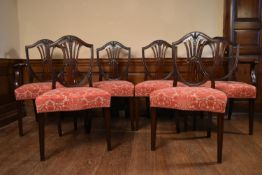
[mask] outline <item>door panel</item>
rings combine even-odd
[[[261,0],[224,0],[224,27],[223,32],[225,37],[228,37],[231,41],[236,42],[240,45],[240,59],[238,69],[236,73],[236,78],[240,81],[244,81],[250,83],[252,83],[257,86],[257,90],[256,111],[262,112],[262,87],[260,78],[262,73],[262,64],[260,63],[261,55],[260,57],[261,47]],[[253,77],[255,71],[257,78],[249,78]],[[256,67],[256,69],[253,68]]]

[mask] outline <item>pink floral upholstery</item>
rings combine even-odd
[[[52,89],[52,83],[50,82],[40,82],[36,83],[31,83],[25,84],[15,89],[15,94],[16,100],[30,100],[34,99],[38,96]],[[57,82],[56,85],[57,89],[58,88],[64,87],[64,86]]]
[[[172,87],[174,88],[169,88],[158,90],[155,91],[150,94],[150,106],[153,107],[167,108],[183,110],[205,111],[214,112],[224,113],[226,108],[227,98],[226,94],[218,90],[210,88],[202,87]]]
[[[102,89],[110,93],[112,95],[110,96],[126,97],[130,97],[134,96],[134,84],[130,82],[121,80],[110,80],[108,81],[101,81],[93,83],[93,87],[97,88]]]
[[[229,99],[230,98],[256,98],[256,87],[252,85],[243,82],[231,81],[216,81],[215,84],[215,88],[219,90],[225,92]],[[208,82],[203,85],[203,86],[208,87],[210,87],[210,82]]]
[[[165,88],[173,87],[173,80],[150,80],[146,81],[139,83],[135,85],[135,96],[146,97],[147,97],[151,94],[150,93],[156,90],[162,89]],[[178,87],[186,87],[186,85],[180,82],[178,82]]]
[[[88,109],[93,108],[110,107],[110,105],[111,95],[107,92],[103,90],[95,88],[85,87],[73,87],[71,88],[62,88],[51,90],[37,97],[35,102],[36,104],[37,113],[49,112],[62,111],[72,111]]]

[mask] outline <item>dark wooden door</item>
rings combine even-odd
[[[238,67],[236,74],[236,78],[241,81],[252,83],[257,86],[257,92],[256,111],[262,111],[262,100],[261,93],[262,87],[260,78],[262,74],[262,66],[260,62],[261,44],[261,6],[262,0],[224,0],[224,36],[228,37],[232,41],[236,42],[240,44],[240,63]]]

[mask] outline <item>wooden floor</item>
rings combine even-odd
[[[262,175],[262,119],[258,115],[255,120],[255,128],[253,136],[247,135],[248,127],[248,121],[246,115],[233,116],[231,121],[225,120],[225,128],[223,158],[223,164],[216,164],[216,134],[214,131],[211,138],[205,138],[206,131],[192,131],[182,132],[179,134],[175,133],[175,123],[172,118],[164,116],[160,117],[158,122],[157,139],[157,149],[153,153],[150,149],[150,120],[145,117],[141,119],[141,129],[135,132],[130,131],[130,125],[129,120],[123,117],[113,118],[112,123],[112,142],[113,150],[109,152],[106,149],[103,120],[101,117],[95,117],[93,121],[93,126],[91,134],[84,134],[83,124],[79,121],[79,129],[73,132],[73,124],[68,118],[63,123],[64,136],[60,137],[58,136],[55,123],[51,121],[47,122],[46,133],[46,161],[40,163],[39,156],[37,124],[31,114],[24,119],[24,124],[25,136],[21,137],[18,136],[17,124],[13,123],[5,127],[0,129],[0,174],[17,175],[45,174],[60,175],[72,175],[76,174],[90,175],[94,174],[99,175],[117,175],[128,174],[132,175],[147,174],[206,175]],[[216,119],[213,122],[213,130],[215,130]]]

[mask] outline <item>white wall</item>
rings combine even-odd
[[[19,49],[19,45],[21,44],[19,41],[18,21],[17,8],[17,1],[15,0],[0,0],[0,58],[18,58],[20,50]]]
[[[163,39],[169,42],[175,41],[188,32],[196,30],[201,31],[211,36],[222,35],[223,27],[223,0],[18,0],[19,31],[20,37],[20,53],[24,58],[24,45],[32,43],[42,38],[47,38],[55,40],[64,35],[71,34],[78,36],[87,42],[94,44],[96,48],[111,40],[116,40],[122,42],[123,44],[131,47],[133,52],[132,57],[141,57],[141,47],[146,45],[156,39]]]

